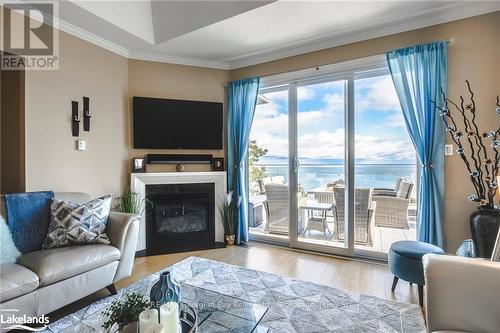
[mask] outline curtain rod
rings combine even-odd
[[[456,41],[454,37],[450,37],[445,40],[446,41],[448,45],[452,45],[455,44]],[[318,69],[321,67],[319,66],[314,66],[310,68],[314,68]],[[224,87],[228,87],[228,86],[227,82],[225,85],[224,83]]]

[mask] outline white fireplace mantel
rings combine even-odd
[[[176,172],[154,173],[131,173],[131,191],[138,193],[144,198],[146,197],[146,185],[176,184],[209,183],[214,183],[215,191],[215,242],[224,242],[224,233],[223,226],[218,213],[218,207],[225,201],[227,190],[226,178],[227,180],[226,172],[222,171],[220,172]],[[147,219],[141,223],[139,230],[139,237],[137,247],[137,251],[145,250],[146,246],[146,227]]]

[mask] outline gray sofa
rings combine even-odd
[[[138,216],[122,213],[110,212],[106,232],[112,245],[97,244],[73,246],[35,251],[24,254],[19,258],[16,264],[6,264],[0,265],[0,309],[19,309],[18,315],[37,316],[44,315],[106,287],[112,293],[116,293],[114,283],[131,275],[135,253],[139,227],[139,221]],[[83,203],[92,200],[87,193],[55,193],[56,198],[77,203]],[[0,197],[0,214],[6,219],[4,198]]]

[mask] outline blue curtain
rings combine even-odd
[[[443,99],[440,91],[441,87],[447,93],[447,42],[441,41],[433,43],[425,44],[391,51],[386,54],[388,64],[404,116],[406,127],[411,138],[421,164],[418,201],[417,236],[420,241],[431,243],[443,248],[445,247],[444,223],[444,157],[445,127],[443,121],[435,109],[434,102],[439,106],[443,106]]]
[[[228,83],[228,113],[227,117],[228,153],[228,189],[233,191],[233,198],[239,199],[238,214],[238,225],[236,233],[236,243],[248,242],[248,183],[246,175],[246,164],[248,149],[250,131],[253,120],[259,87],[260,78],[249,78]]]

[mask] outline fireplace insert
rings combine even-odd
[[[147,207],[146,216],[146,254],[151,255],[180,252],[215,248],[215,202],[214,197],[215,189],[213,183],[198,183],[194,184],[174,184],[146,185],[146,195],[150,203]]]

